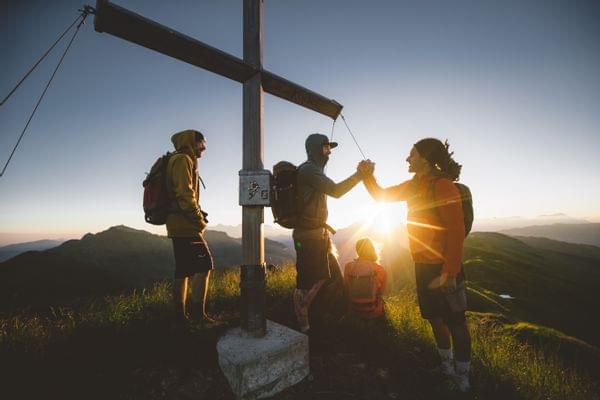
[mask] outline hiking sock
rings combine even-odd
[[[466,392],[470,390],[469,372],[470,368],[470,361],[461,361],[455,360],[455,381],[458,387],[461,392]]]
[[[440,356],[441,362],[441,369],[443,374],[449,376],[454,374],[454,365],[453,354],[451,349],[444,349],[438,348],[438,352]]]

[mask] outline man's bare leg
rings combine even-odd
[[[192,314],[195,320],[202,321],[213,322],[211,318],[206,313],[206,302],[209,284],[210,271],[203,273],[197,273],[192,276],[191,281],[191,300]]]
[[[186,309],[186,305],[188,288],[188,278],[187,277],[183,278],[175,278],[173,285],[173,298],[175,311],[178,318],[184,319],[188,318]]]
[[[319,290],[326,280],[320,280],[312,286],[310,290],[295,289],[293,296],[294,306],[295,311],[296,315],[300,328],[301,332],[305,333],[309,331],[310,328],[308,316],[308,310],[311,304]]]

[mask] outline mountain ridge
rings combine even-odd
[[[600,223],[587,223],[583,224],[575,223],[557,223],[549,225],[533,225],[524,227],[501,230],[498,232],[513,236],[520,236],[543,237],[559,241],[589,245],[600,246]]]
[[[0,262],[7,260],[22,253],[29,251],[41,251],[49,249],[57,246],[63,243],[65,240],[42,239],[42,240],[31,241],[12,244],[0,247]]]
[[[0,263],[0,311],[21,307],[30,307],[36,309],[43,309],[50,305],[60,305],[82,298],[138,288],[146,287],[156,281],[172,278],[174,267],[171,241],[166,237],[121,225],[94,234],[90,233],[83,235],[81,239],[69,240],[54,248],[42,251],[29,251]],[[241,241],[222,232],[206,231],[205,236],[214,258],[216,268],[226,268],[238,265],[242,263]],[[282,244],[269,240],[265,240],[266,262],[277,264],[292,262],[292,251]]]

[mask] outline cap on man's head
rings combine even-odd
[[[336,142],[330,142],[327,138],[327,141],[322,145],[327,145],[327,143],[330,147],[332,149],[338,146],[338,143]]]
[[[310,135],[309,135],[306,140],[305,142],[305,146],[307,150],[308,151],[310,147],[317,143],[321,146],[325,145],[329,145],[331,149],[332,149],[338,146],[338,142],[330,142],[328,137],[326,135],[318,133],[314,133]]]

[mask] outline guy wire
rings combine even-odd
[[[363,158],[363,160],[366,160],[367,159],[365,155],[357,141],[346,120],[343,114],[340,113],[340,116],[356,145]]]
[[[45,58],[62,39],[73,26],[78,22],[79,18],[83,17],[82,13],[69,26],[58,38],[42,56],[38,60],[30,69],[21,79],[16,85],[0,103],[0,106],[4,105],[4,104],[14,93],[19,87]]]
[[[28,127],[36,112],[48,89],[51,83],[62,63],[66,55],[79,31],[80,28],[84,23],[88,13],[82,13],[83,18],[82,19],[77,26],[75,31],[68,44],[52,74],[34,108],[24,128],[19,137],[17,142],[12,151],[1,172],[0,173],[0,177],[3,176]]]

